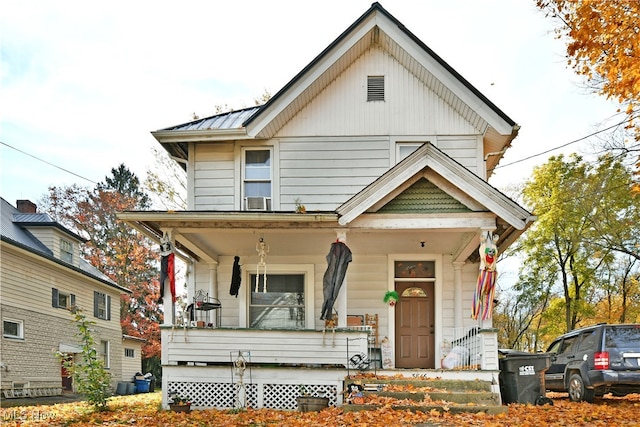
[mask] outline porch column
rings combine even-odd
[[[341,287],[335,304],[335,308],[338,313],[338,327],[347,327],[347,278],[346,274]],[[342,230],[336,231],[337,236],[337,240],[343,243],[347,244],[346,231]]]
[[[164,312],[164,325],[173,325],[175,320],[175,305],[171,291],[171,288],[168,284],[164,287],[164,291],[162,296],[163,300]],[[171,247],[174,248],[174,254],[175,252],[175,239],[172,227],[169,229],[162,229],[161,231],[167,235],[171,244]]]
[[[462,268],[466,262],[463,261],[457,261],[452,263],[454,271],[454,328],[461,328],[463,325],[463,291]]]
[[[212,261],[208,262],[209,270],[209,288],[208,292],[210,296],[214,298],[218,298],[218,288],[217,275],[218,261]]]

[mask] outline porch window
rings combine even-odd
[[[268,329],[299,329],[305,327],[305,291],[304,274],[267,274],[266,292],[264,292],[264,276],[260,275],[259,286],[256,293],[256,274],[250,274],[250,280],[251,292],[249,312],[249,324],[251,328]]]
[[[24,339],[24,330],[23,323],[21,320],[3,319],[3,335],[5,338],[9,338]]]
[[[271,184],[272,180],[271,159],[271,150],[267,149],[244,149],[243,184],[244,210],[254,210],[267,211],[271,210],[272,192]]]

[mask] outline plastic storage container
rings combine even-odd
[[[545,397],[546,391],[544,383],[544,374],[550,365],[550,355],[546,353],[532,353],[510,352],[508,353],[501,353],[505,356],[499,359],[499,364],[500,372],[499,377],[501,394],[503,403],[541,404],[549,402]]]
[[[151,381],[147,379],[136,379],[135,382],[136,389],[137,393],[145,393],[149,392],[150,383]]]

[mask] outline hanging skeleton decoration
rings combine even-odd
[[[496,268],[497,256],[498,252],[497,247],[498,235],[494,235],[490,232],[483,232],[481,235],[481,242],[479,250],[480,260],[480,269],[473,301],[472,312],[472,318],[476,320],[479,318],[486,320],[490,318],[492,313],[495,288],[498,274]]]
[[[175,256],[172,243],[166,231],[160,241],[161,266],[160,283],[160,295],[158,303],[163,303],[164,291],[167,284],[169,285],[172,297],[172,302],[176,303],[175,274]]]
[[[259,260],[257,267],[257,271],[255,289],[255,293],[259,292],[260,276],[261,270],[263,275],[263,293],[267,293],[267,267],[265,259],[269,251],[269,245],[264,242],[264,238],[261,237],[256,245],[256,250],[258,254]]]

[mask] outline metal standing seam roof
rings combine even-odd
[[[167,128],[160,130],[167,131],[193,131],[202,130],[225,129],[237,129],[243,127],[243,123],[251,117],[263,107],[261,105],[249,108],[223,113]]]

